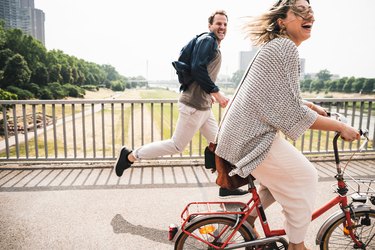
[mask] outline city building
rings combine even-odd
[[[299,63],[300,61],[300,79],[303,79],[305,75],[305,67],[306,59],[304,58],[300,58]]]
[[[239,70],[241,70],[245,71],[247,68],[249,64],[253,58],[256,54],[258,50],[258,48],[254,47],[252,47],[252,49],[248,51],[240,51],[239,59]]]
[[[6,28],[16,28],[21,30],[27,34],[32,36],[38,40],[43,44],[45,44],[45,33],[44,26],[45,16],[43,10],[35,9],[34,4],[34,0],[0,0],[0,19],[3,20]]]

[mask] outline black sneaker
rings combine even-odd
[[[125,170],[130,167],[133,163],[128,160],[128,155],[133,151],[129,151],[125,146],[121,148],[120,153],[114,166],[115,171],[117,176],[120,177],[121,177],[124,171]]]
[[[223,188],[220,188],[219,191],[219,198],[225,199],[227,198],[231,198],[243,196],[249,194],[249,192],[244,190],[238,189],[231,190]]]

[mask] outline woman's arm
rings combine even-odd
[[[341,133],[341,138],[347,141],[353,141],[359,139],[360,137],[358,130],[346,124],[336,120],[326,117],[322,116],[318,116],[316,120],[309,129],[315,129],[327,131],[336,131]]]
[[[325,109],[318,105],[316,105],[312,102],[306,101],[307,100],[302,100],[303,104],[310,108],[312,110],[316,112],[320,115],[325,116],[327,116],[327,113]]]

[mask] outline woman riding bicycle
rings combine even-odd
[[[300,95],[299,82],[299,57],[297,48],[301,43],[309,38],[314,21],[314,14],[308,0],[280,0],[265,13],[247,24],[247,33],[254,45],[261,46],[260,51],[252,63],[229,108],[220,128],[216,153],[236,166],[232,173],[245,177],[251,174],[262,184],[259,190],[261,201],[266,206],[272,204],[275,199],[282,206],[285,217],[285,228],[289,241],[289,250],[300,249],[305,249],[304,240],[310,222],[315,200],[317,181],[317,171],[304,155],[291,144],[283,138],[282,133],[294,141],[308,129],[315,129],[340,132],[343,139],[349,141],[359,139],[360,135],[355,128],[326,117],[326,113],[324,109],[310,102],[303,101]]]

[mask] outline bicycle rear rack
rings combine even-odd
[[[215,215],[232,214],[236,214],[240,215],[245,214],[249,208],[246,203],[240,202],[192,202],[187,205],[181,214],[182,221],[188,221],[196,216],[201,215]]]
[[[368,197],[369,199],[374,206],[375,204],[375,179],[371,178],[364,178],[356,179],[351,176],[347,174],[346,175],[350,177],[350,180],[347,180],[346,183],[347,187],[354,191],[351,193],[351,197],[355,202],[359,202],[366,203]]]

